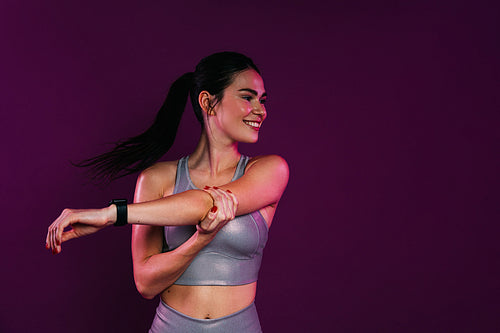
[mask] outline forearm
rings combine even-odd
[[[195,225],[205,217],[213,205],[213,199],[207,192],[200,190],[191,190],[176,194],[152,201],[130,204],[128,206],[128,224],[140,224],[156,226]]]
[[[214,235],[203,234],[196,231],[193,236],[175,250],[163,253],[155,254],[141,262],[134,265],[134,276],[137,289],[144,298],[151,299],[162,292],[171,285],[179,278],[199,252],[205,246],[210,242]]]

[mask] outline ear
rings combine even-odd
[[[198,100],[200,106],[203,111],[209,115],[212,115],[213,113],[212,101],[213,97],[212,98],[211,94],[206,91],[201,91],[203,92],[200,92]]]

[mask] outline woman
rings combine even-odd
[[[84,165],[97,167],[98,173],[114,178],[143,169],[137,181],[134,205],[115,201],[107,209],[65,210],[49,228],[46,245],[55,253],[61,253],[61,243],[70,239],[93,233],[110,224],[133,224],[132,245],[134,276],[137,288],[144,297],[150,299],[159,294],[161,298],[150,332],[261,332],[254,304],[257,277],[264,245],[278,203],[288,181],[288,165],[280,156],[272,155],[249,158],[238,153],[238,142],[257,142],[260,128],[267,115],[264,105],[266,94],[260,72],[250,58],[237,53],[221,52],[202,59],[194,72],[185,74],[174,83],[152,126],[144,133],[120,144],[112,151],[87,161]],[[178,161],[154,163],[171,147],[188,94],[197,117],[202,126],[201,136],[194,152]]]

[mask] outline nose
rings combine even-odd
[[[267,114],[266,110],[264,106],[264,105],[259,102],[257,102],[252,111],[254,114],[259,115],[263,118],[265,118]]]

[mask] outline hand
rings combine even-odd
[[[109,206],[109,207],[101,209],[65,209],[57,219],[49,226],[46,241],[46,249],[52,249],[53,255],[62,252],[61,244],[65,241],[94,233],[110,224],[113,220],[113,211],[116,216],[116,209],[114,205]],[[71,229],[65,231],[66,227],[71,227]]]
[[[235,218],[235,214],[238,206],[238,201],[235,195],[229,191],[223,190],[216,187],[205,187],[204,190],[211,195],[214,200],[214,205],[207,215],[197,226],[198,232],[202,234],[210,234],[214,236],[226,223]]]

